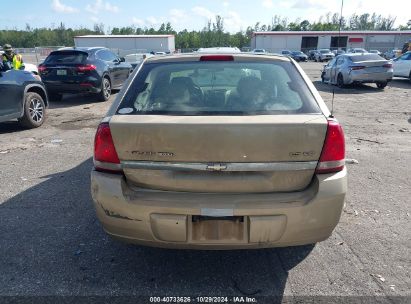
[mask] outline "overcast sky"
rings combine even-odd
[[[49,27],[63,22],[70,27],[77,27],[81,26],[92,27],[94,23],[104,23],[106,29],[114,27],[133,25],[140,27],[157,27],[163,22],[170,21],[176,30],[180,30],[184,28],[198,30],[204,27],[209,19],[213,19],[217,13],[224,18],[225,29],[232,32],[243,30],[249,25],[254,25],[257,21],[266,24],[271,24],[272,15],[280,15],[292,21],[298,18],[314,21],[328,12],[339,12],[341,0],[215,0],[201,1],[197,0],[171,1],[157,0],[153,1],[143,0],[22,0],[18,1],[8,1],[9,9],[4,10],[0,17],[0,29],[24,29],[27,22],[33,27]],[[411,17],[410,9],[411,5],[408,0],[393,2],[377,0],[344,0],[343,16],[348,16],[355,12],[359,14],[376,12],[385,16],[391,15],[397,17],[395,26],[406,23]]]

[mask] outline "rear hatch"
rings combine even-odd
[[[267,56],[255,56],[241,60],[228,55],[201,56],[199,62],[163,62],[157,58],[155,63],[145,63],[110,121],[110,128],[115,147],[128,183],[139,187],[174,191],[201,192],[250,193],[299,191],[307,187],[311,181],[322,150],[327,130],[327,119],[321,111],[300,73],[287,58],[275,60]]]
[[[181,191],[208,192],[286,192],[304,189],[311,181],[318,160],[320,156],[327,128],[327,119],[322,115],[294,115],[234,117],[181,117],[159,116],[116,116],[110,120],[110,127],[117,152],[122,163],[125,176],[130,183],[146,188]]]
[[[86,64],[88,55],[88,53],[83,51],[75,50],[65,50],[63,51],[56,51],[51,53],[46,59],[43,64],[40,65],[39,70],[42,80],[46,82],[63,83],[76,83],[86,76],[93,68],[92,66]]]

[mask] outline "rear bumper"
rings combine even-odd
[[[255,194],[216,194],[171,192],[132,188],[126,182],[123,176],[92,171],[91,176],[91,191],[98,218],[106,232],[115,238],[128,242],[158,247],[204,249],[237,249],[274,247],[300,245],[318,242],[328,238],[339,221],[347,188],[346,169],[335,174],[316,175],[307,189],[296,194],[281,193]],[[220,221],[197,221],[198,216],[206,216],[212,220],[214,216],[225,217]],[[232,221],[226,221],[226,218],[233,218],[242,220]]]
[[[349,84],[354,83],[370,83],[383,82],[387,82],[391,81],[393,76],[393,72],[372,73],[367,74],[359,72],[351,72],[349,75]]]
[[[101,82],[93,78],[94,79],[84,79],[84,81],[71,83],[60,82],[43,80],[44,83],[48,92],[59,93],[99,93],[101,90]]]

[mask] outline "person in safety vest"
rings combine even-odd
[[[3,71],[15,69],[13,70],[24,70],[25,67],[23,61],[22,57],[20,54],[16,54],[13,50],[12,46],[9,44],[5,44],[3,47],[4,52],[1,59],[2,63],[2,67]]]

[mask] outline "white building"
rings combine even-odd
[[[343,48],[341,49],[358,48],[364,48],[368,50],[375,49],[382,51],[382,52],[396,48],[402,49],[403,44],[411,39],[411,31],[341,31],[340,36],[338,31],[275,31],[271,32],[254,32],[251,41],[251,49],[264,49],[270,52],[279,52],[282,50],[299,50],[304,51],[323,48],[332,49]]]
[[[76,47],[105,47],[110,49],[122,56],[134,53],[164,52],[175,52],[175,39],[174,35],[86,35],[84,36],[78,36],[74,37],[74,43]]]

